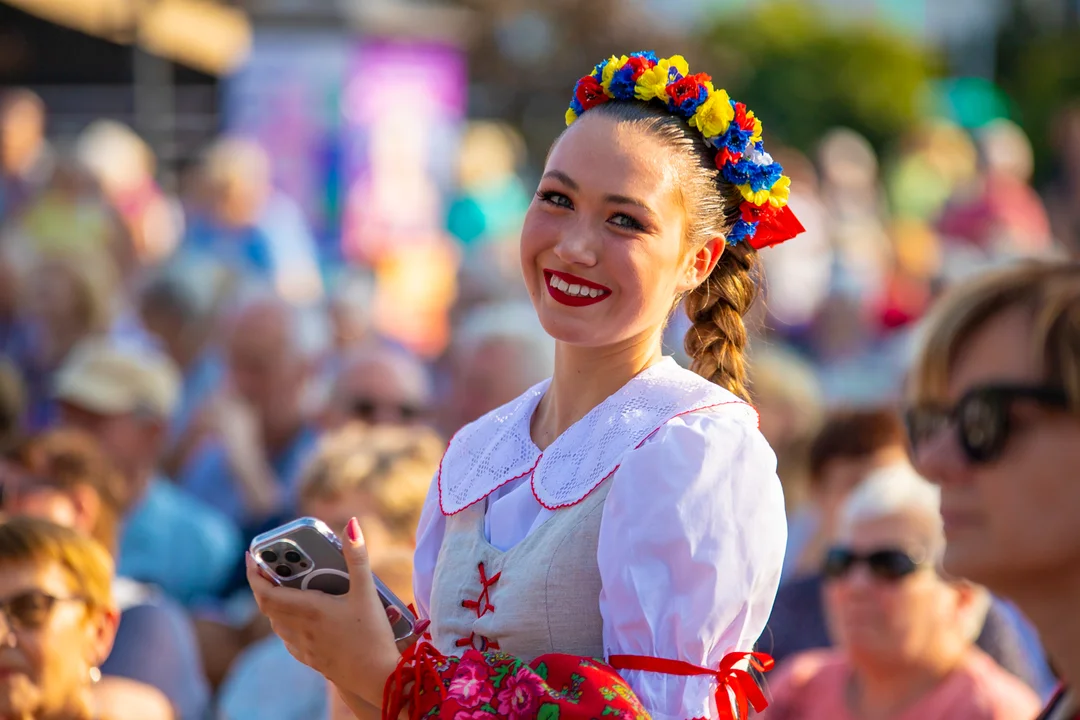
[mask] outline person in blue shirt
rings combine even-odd
[[[114,338],[96,338],[79,344],[59,371],[54,391],[62,424],[82,430],[95,439],[125,480],[125,511],[118,546],[118,571],[123,575],[158,586],[165,594],[186,605],[217,595],[228,582],[238,555],[244,550],[237,526],[224,514],[172,484],[156,468],[179,391],[179,375],[173,363],[161,353],[140,344],[126,344]]]
[[[180,474],[180,485],[191,494],[229,516],[249,538],[270,523],[290,515],[295,506],[295,480],[316,439],[316,431],[308,424],[303,401],[313,367],[305,350],[299,315],[288,305],[272,296],[248,301],[234,313],[227,324],[225,345],[226,381],[201,416],[207,435]]]

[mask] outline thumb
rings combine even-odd
[[[370,560],[366,544],[358,520],[353,516],[345,527],[345,541],[343,545],[343,551],[349,574],[350,587],[360,588],[372,585]]]

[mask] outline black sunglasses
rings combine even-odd
[[[424,409],[418,406],[404,403],[399,404],[389,403],[382,403],[367,399],[355,399],[349,406],[351,416],[355,419],[372,423],[381,417],[393,417],[402,422],[408,423],[423,417]]]
[[[842,578],[850,572],[856,565],[865,563],[873,576],[879,579],[890,581],[896,581],[914,573],[920,568],[921,564],[904,551],[897,549],[884,549],[861,555],[848,548],[836,547],[828,551],[822,571],[825,578],[833,580]]]
[[[988,463],[999,457],[1008,441],[1011,426],[1012,406],[1019,401],[1028,401],[1049,409],[1064,410],[1069,407],[1069,399],[1064,390],[1057,388],[1011,385],[981,386],[970,390],[951,408],[930,405],[911,407],[905,414],[905,421],[912,450],[917,452],[920,445],[936,437],[946,428],[955,427],[960,446],[971,463]]]
[[[31,590],[0,600],[0,611],[12,629],[19,631],[33,631],[38,630],[44,626],[56,604],[60,602],[85,602],[80,598],[76,597],[60,598],[38,590]]]

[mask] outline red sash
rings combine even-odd
[[[746,720],[750,706],[760,713],[768,706],[767,700],[751,674],[735,665],[745,659],[752,667],[760,672],[766,672],[772,669],[775,663],[772,657],[763,653],[737,652],[724,655],[717,670],[700,667],[683,661],[635,655],[615,655],[608,658],[608,665],[617,670],[635,670],[681,676],[712,676],[717,682],[715,697],[721,720]],[[737,718],[732,714],[729,688],[733,694],[738,712]]]

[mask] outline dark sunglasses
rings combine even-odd
[[[81,598],[74,597],[64,598],[59,598],[42,591],[32,590],[0,600],[0,612],[15,631],[35,631],[43,627],[48,620],[55,605],[60,602],[84,602]]]
[[[399,404],[387,403],[382,403],[366,399],[358,399],[352,401],[349,407],[351,416],[355,419],[367,422],[374,422],[382,417],[393,417],[402,422],[411,422],[420,418],[425,414],[422,407],[403,403]]]
[[[959,444],[971,463],[988,463],[999,457],[1007,443],[1012,424],[1012,405],[1019,401],[1028,401],[1049,409],[1064,410],[1069,406],[1068,397],[1064,390],[1056,388],[1010,385],[994,385],[974,388],[966,393],[952,408],[937,406],[918,406],[910,408],[905,414],[905,421],[912,450],[916,453],[921,445],[934,438],[947,428],[955,428]]]
[[[847,575],[856,565],[865,564],[874,577],[882,580],[895,581],[903,578],[917,571],[922,565],[905,552],[897,549],[883,549],[863,555],[858,554],[847,548],[836,547],[828,551],[822,571],[825,578],[832,580],[839,579]]]

